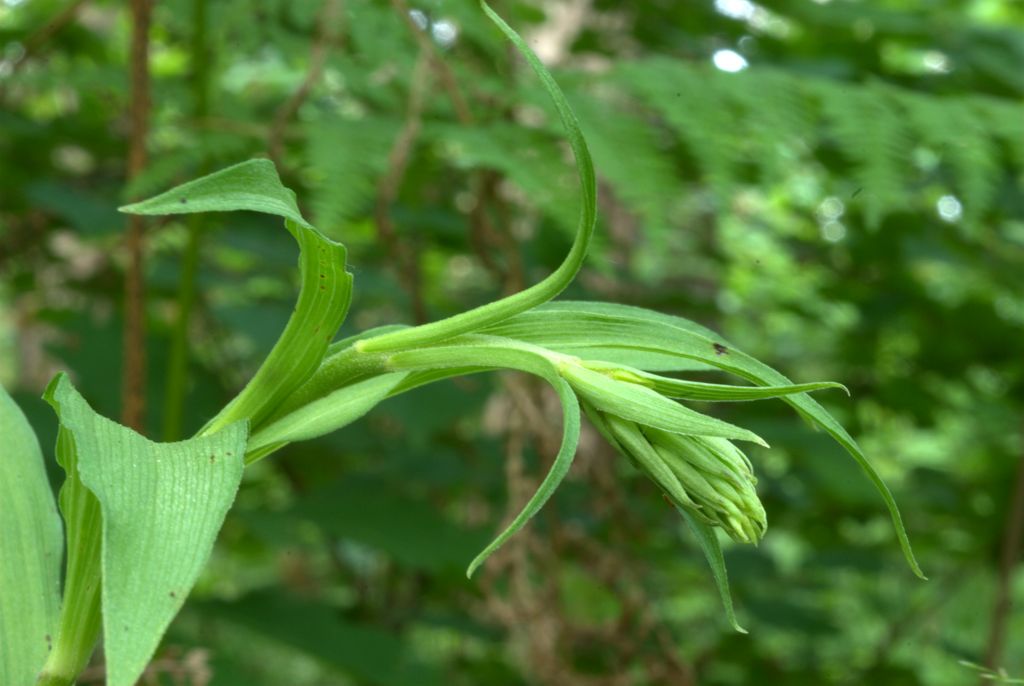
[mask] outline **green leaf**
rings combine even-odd
[[[699,401],[740,401],[778,398],[783,396],[832,388],[841,389],[849,393],[844,385],[833,382],[816,382],[776,386],[740,386],[700,382],[666,377],[650,373],[623,365],[589,361],[584,363],[585,368],[610,374],[614,378],[620,378],[647,386],[665,397]]]
[[[498,341],[491,344],[482,343],[432,347],[420,350],[395,353],[388,358],[388,366],[393,369],[428,370],[471,367],[512,369],[536,375],[548,381],[559,396],[563,411],[563,435],[559,450],[548,473],[534,494],[515,518],[470,564],[466,576],[470,577],[483,562],[517,532],[542,508],[569,471],[578,446],[580,430],[580,408],[575,394],[569,384],[559,375],[557,367],[543,354],[519,343]]]
[[[295,194],[282,185],[272,162],[268,160],[250,160],[187,183],[148,200],[119,208],[123,212],[151,215],[219,211],[250,210],[284,217],[287,228],[299,244],[301,289],[297,305],[278,341],[253,378],[247,385],[200,433],[208,435],[239,419],[247,419],[254,431],[278,408],[288,396],[310,378],[323,360],[329,345],[344,319],[351,301],[352,277],[345,269],[346,251],[344,246],[325,237],[302,217],[295,202]]]
[[[61,522],[46,475],[39,443],[25,416],[4,388],[0,385],[0,434],[3,438],[4,449],[0,459],[0,593],[0,683],[15,685],[34,683],[46,659],[57,624],[60,601],[59,584],[63,537]]]
[[[164,215],[247,210],[279,216],[307,228],[313,228],[302,216],[298,208],[294,192],[282,185],[273,163],[265,159],[253,159],[224,169],[180,185],[152,198],[120,207],[120,212],[142,215]]]
[[[397,385],[408,375],[404,372],[380,375],[342,388],[324,397],[307,404],[262,428],[251,436],[247,449],[247,463],[251,463],[290,442],[315,438],[337,430],[359,419],[390,395]]]
[[[82,482],[78,469],[78,458],[73,436],[66,426],[60,425],[58,431],[55,453],[57,462],[65,472],[65,480],[60,489],[59,502],[64,519],[67,550],[62,604],[53,649],[49,654],[40,678],[40,684],[70,684],[88,663],[101,633],[101,558],[102,516],[99,502]],[[48,392],[44,398],[53,405]]]
[[[487,329],[486,334],[506,336],[552,349],[561,353],[586,356],[587,351],[618,350],[623,363],[639,368],[648,353],[657,353],[660,360],[679,359],[684,366],[691,359],[711,365],[761,385],[791,385],[791,381],[779,372],[740,351],[706,328],[685,319],[628,306],[603,303],[562,302],[549,304]],[[899,510],[891,493],[856,442],[832,415],[808,395],[803,393],[781,397],[803,416],[829,433],[852,456],[878,491],[889,511],[898,540],[908,564],[917,576],[925,578],[914,556]],[[659,370],[672,370],[672,365]]]
[[[549,300],[565,289],[578,272],[584,261],[593,234],[596,215],[596,182],[590,153],[576,117],[558,84],[522,38],[482,0],[480,4],[485,14],[506,36],[526,60],[551,98],[566,132],[575,157],[581,192],[578,226],[572,247],[562,264],[544,280],[518,293],[446,319],[406,330],[385,334],[356,343],[359,350],[380,352],[426,345],[479,329],[525,311]]]
[[[158,444],[94,412],[62,373],[55,378],[45,394],[72,440],[81,481],[98,499],[102,513],[102,609],[108,686],[133,686],[155,651],[166,628],[181,607],[205,563],[241,480],[247,434],[244,422],[234,423],[215,435],[174,443]]]
[[[555,375],[547,378],[558,395],[563,408],[563,434],[560,447],[549,471],[535,493],[508,526],[472,561],[467,570],[467,577],[471,577],[484,561],[525,525],[543,506],[551,496],[569,471],[578,445],[580,433],[580,409],[575,395],[567,382]]]
[[[727,618],[732,627],[738,632],[746,634],[746,630],[738,624],[735,614],[729,586],[725,562],[715,528],[686,508],[676,506],[678,510],[697,539],[710,567],[714,581],[718,589]]]
[[[815,382],[800,384],[765,386],[741,386],[707,383],[668,378],[642,372],[638,372],[642,378],[650,380],[654,391],[671,398],[700,401],[738,401],[780,398],[789,395],[812,392],[825,389],[838,389],[847,390],[842,384],[831,382]]]
[[[763,439],[750,431],[700,413],[666,398],[647,387],[615,379],[572,363],[561,366],[562,373],[576,391],[585,397],[589,403],[602,412],[666,431],[695,436],[714,436],[751,441],[767,447]]]

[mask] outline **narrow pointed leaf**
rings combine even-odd
[[[739,401],[781,398],[785,396],[827,389],[846,389],[842,384],[831,382],[815,382],[799,384],[768,386],[740,386],[699,382],[662,377],[641,372],[641,376],[650,380],[655,391],[667,397],[687,400],[706,401]]]
[[[685,368],[692,360],[730,372],[759,385],[777,386],[790,385],[791,381],[779,372],[742,352],[706,328],[685,319],[628,306],[600,303],[561,302],[548,304],[487,329],[485,334],[508,337],[546,347],[564,354],[595,357],[597,352],[616,351],[618,355],[616,362],[643,369],[644,361],[652,352],[663,365],[648,371],[667,371]],[[917,576],[925,578],[914,556],[899,510],[891,493],[856,442],[836,419],[806,393],[780,397],[807,419],[825,430],[852,456],[878,491],[889,511],[898,540],[908,564]],[[679,368],[671,364],[672,358],[680,360]]]
[[[783,396],[834,388],[849,392],[844,385],[833,382],[816,382],[776,386],[741,386],[701,382],[665,377],[622,365],[588,362],[584,366],[595,371],[610,371],[614,374],[623,372],[636,382],[649,387],[658,393],[666,397],[679,399],[705,401],[741,401],[779,398]]]
[[[501,342],[440,346],[396,353],[389,357],[389,366],[394,369],[433,371],[445,368],[458,369],[471,367],[519,370],[538,376],[549,382],[558,395],[563,409],[563,435],[561,445],[549,471],[535,493],[512,521],[470,564],[467,570],[467,577],[471,576],[484,561],[525,525],[548,501],[571,467],[578,445],[580,430],[580,408],[574,392],[567,382],[560,377],[554,364],[540,353],[520,344],[509,341],[503,346]]]
[[[512,521],[470,564],[467,570],[467,578],[471,576],[486,560],[492,554],[525,525],[543,506],[550,498],[570,469],[578,446],[580,431],[580,408],[576,397],[568,383],[559,377],[552,375],[547,378],[558,395],[563,409],[563,434],[560,447],[549,471],[535,493]]]
[[[698,412],[666,398],[647,387],[613,379],[605,375],[577,365],[565,365],[562,372],[577,391],[599,410],[645,425],[672,432],[690,435],[703,435],[751,441],[766,446],[765,441],[752,432]]]
[[[206,561],[237,490],[242,474],[246,435],[244,422],[234,423],[217,434],[175,443],[155,444],[127,428],[96,414],[62,374],[52,382],[46,394],[74,442],[81,481],[98,499],[102,512],[102,608],[108,686],[132,686],[139,678],[154,653],[166,628],[180,609]]]
[[[578,272],[586,256],[593,233],[596,216],[596,185],[592,159],[578,121],[562,91],[550,73],[522,38],[482,0],[480,4],[486,15],[512,43],[525,59],[552,100],[566,133],[575,158],[581,193],[578,226],[572,247],[562,264],[544,280],[518,293],[441,321],[360,341],[357,345],[364,351],[383,351],[414,347],[444,340],[501,321],[549,300],[565,289]]]
[[[301,289],[296,307],[279,339],[253,378],[236,398],[223,409],[203,430],[202,434],[210,434],[238,419],[247,419],[254,430],[277,409],[288,396],[308,380],[317,369],[346,314],[351,300],[352,276],[345,270],[346,250],[344,246],[325,237],[300,215],[293,192],[282,185],[272,162],[268,160],[250,160],[187,183],[147,200],[120,208],[122,212],[151,215],[219,211],[248,210],[284,217],[286,227],[299,244]]]
[[[4,388],[0,385],[0,435],[3,439],[3,447],[0,451],[0,684],[33,684],[46,659],[56,628],[60,602],[59,584],[63,539],[61,522],[43,464],[43,458],[36,436],[22,412]]]
[[[677,508],[696,538],[707,560],[715,583],[718,589],[727,618],[731,626],[739,633],[748,633],[745,629],[738,624],[733,605],[724,558],[715,528],[687,509],[682,507]]]

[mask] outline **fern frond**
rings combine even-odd
[[[338,235],[341,227],[368,212],[376,192],[377,183],[387,163],[388,153],[400,126],[398,121],[374,117],[358,119],[335,118],[311,123],[306,127],[308,170],[312,213],[317,226],[329,235]]]
[[[523,193],[522,203],[534,206],[555,221],[557,225],[571,235],[575,232],[577,215],[576,200],[566,202],[566,198],[575,198],[575,181],[568,164],[563,162],[566,152],[546,130],[530,129],[504,122],[473,125],[433,124],[425,127],[426,136],[437,142],[440,155],[457,168],[466,169],[484,168],[500,172]]]
[[[905,209],[909,206],[908,181],[911,177],[910,161],[912,140],[902,112],[895,106],[891,89],[878,83],[859,86],[827,81],[814,81],[806,86],[817,96],[828,132],[844,156],[853,164],[855,181],[863,190],[858,195],[868,227],[874,229],[879,227],[883,218],[891,212]]]
[[[786,73],[769,68],[752,73],[723,74],[716,79],[729,103],[740,119],[741,139],[745,146],[745,159],[760,169],[761,182],[774,183],[791,171],[793,164],[810,152],[817,141],[814,116],[810,100],[797,79]]]
[[[697,161],[707,183],[724,209],[737,182],[744,157],[740,129],[741,121],[737,113],[724,96],[723,75],[704,68],[697,68],[665,58],[623,65],[616,73],[616,77],[662,115]]]
[[[981,117],[982,125],[1008,150],[1008,161],[1016,167],[1018,173],[1024,173],[1024,106],[1016,102],[1002,100],[990,97],[974,97],[970,102],[976,114]]]
[[[976,226],[992,203],[1001,174],[993,139],[984,126],[985,122],[964,98],[939,98],[920,94],[902,93],[900,100],[921,141],[939,155],[941,162],[950,174],[955,192],[960,196],[966,226]]]
[[[621,103],[610,98],[587,94],[578,91],[573,94],[574,106],[586,134],[599,176],[628,210],[639,219],[642,228],[641,235],[648,245],[642,247],[656,254],[663,254],[674,210],[680,203],[682,181],[664,144],[658,140],[653,128],[636,113],[630,111]]]

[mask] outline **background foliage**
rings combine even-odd
[[[297,445],[247,471],[213,559],[150,671],[193,684],[740,684],[963,684],[979,678],[961,659],[1024,674],[1024,576],[1015,565],[1013,496],[1024,492],[1024,367],[1022,361],[1024,234],[1024,10],[1008,0],[904,1],[508,2],[496,5],[554,69],[582,119],[602,186],[598,245],[570,296],[638,304],[699,319],[799,381],[836,378],[854,393],[819,397],[857,436],[897,495],[929,583],[918,582],[904,565],[880,501],[852,463],[778,403],[714,408],[769,439],[772,452],[752,448],[770,528],[762,547],[726,550],[745,637],[729,631],[701,555],[655,491],[590,435],[565,486],[541,515],[468,582],[461,572],[492,531],[528,497],[559,442],[558,413],[544,390],[516,375],[445,381],[388,402],[363,421],[326,439]],[[534,282],[557,264],[571,240],[577,199],[563,137],[539,87],[471,1],[167,0],[156,4],[151,38],[152,114],[147,171],[127,183],[128,17],[122,3],[100,0],[3,0],[0,10],[0,378],[14,392],[51,456],[56,423],[39,396],[55,370],[66,367],[98,412],[118,416],[124,268],[122,203],[241,159],[270,154],[316,226],[347,245],[357,287],[346,334],[391,321],[439,318]],[[159,439],[189,435],[238,390],[274,342],[294,301],[296,256],[291,239],[271,219],[233,214],[151,221],[147,228],[148,435]],[[182,358],[172,353],[188,264],[197,286]]]

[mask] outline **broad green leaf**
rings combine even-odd
[[[95,413],[62,373],[52,383],[46,394],[72,440],[82,483],[97,497],[102,513],[102,609],[108,686],[132,686],[137,681],[155,651],[166,628],[181,607],[205,563],[240,482],[247,435],[244,422],[234,423],[215,435],[161,445]]]
[[[633,307],[601,303],[562,302],[550,304],[522,314],[486,330],[487,334],[505,336],[546,347],[559,352],[587,357],[587,351],[619,350],[622,363],[641,368],[644,356],[653,351],[664,359],[696,360],[729,372],[758,384],[771,386],[790,385],[791,381],[779,372],[740,351],[709,330],[683,318],[651,312]],[[897,506],[891,493],[856,442],[828,412],[806,393],[780,397],[803,416],[829,433],[855,460],[878,491],[889,511],[903,554],[917,577],[925,578],[916,561]],[[641,353],[636,359],[632,357],[634,352]],[[659,370],[672,370],[671,366]]]
[[[678,510],[695,536],[707,560],[715,583],[718,589],[727,618],[732,627],[739,633],[748,633],[745,629],[739,625],[735,615],[724,558],[715,528],[686,508],[677,506]]]
[[[388,362],[391,368],[408,370],[448,368],[480,367],[512,369],[536,375],[548,381],[559,396],[563,411],[563,434],[560,447],[549,471],[535,493],[512,521],[470,564],[467,570],[467,578],[471,576],[483,562],[517,532],[542,508],[569,471],[578,446],[580,430],[580,408],[575,394],[567,382],[560,377],[554,364],[541,353],[530,350],[526,346],[504,347],[499,342],[492,345],[467,343],[462,345],[441,346],[413,351],[400,352],[390,356]],[[512,341],[507,345],[516,346]]]
[[[363,340],[356,344],[360,350],[377,352],[416,347],[436,342],[479,329],[525,311],[549,300],[565,289],[578,272],[586,256],[593,233],[596,216],[596,185],[592,159],[577,119],[562,91],[550,73],[522,38],[482,0],[480,4],[487,17],[500,29],[527,61],[553,102],[566,133],[575,158],[581,193],[578,227],[571,249],[564,261],[554,272],[540,282],[518,293],[440,321]]]
[[[246,461],[250,463],[290,442],[315,438],[337,430],[362,417],[383,400],[391,395],[396,386],[407,376],[406,372],[385,374],[346,386],[324,397],[307,404],[262,428],[253,434],[248,444]]]
[[[34,683],[46,659],[57,625],[60,602],[59,585],[63,538],[61,522],[46,475],[39,443],[23,413],[4,388],[0,385],[0,435],[3,439],[3,450],[0,454],[0,683],[15,685]]]
[[[576,345],[569,343],[558,345],[559,352],[588,359],[650,371],[706,371],[716,368],[694,358],[684,358],[674,354],[645,349],[625,348],[612,343],[604,345],[592,339],[583,339]],[[631,316],[656,322],[672,324],[673,317],[638,307],[604,302],[554,301],[538,306],[530,314],[545,313],[543,317],[550,317],[550,313],[563,312],[572,315],[582,313],[615,316]],[[510,332],[527,328],[527,336],[515,335],[510,337],[537,343],[545,337],[545,332],[529,331],[529,324],[517,318],[480,330],[482,334],[510,335]],[[694,322],[682,319],[692,332],[712,338],[718,336],[713,331]],[[560,332],[554,335],[560,339],[567,332]]]
[[[666,398],[648,387],[615,379],[575,364],[567,364],[562,366],[562,373],[576,391],[582,395],[597,409],[603,412],[647,426],[681,434],[714,436],[751,441],[766,446],[765,442],[753,432],[700,413]]]
[[[272,162],[268,160],[250,160],[179,186],[153,198],[120,208],[123,212],[151,215],[220,211],[247,210],[276,215],[285,219],[285,225],[299,244],[301,289],[296,307],[277,343],[247,386],[201,431],[206,436],[236,420],[247,419],[254,430],[277,409],[288,396],[311,377],[323,359],[330,343],[344,319],[351,301],[352,277],[345,269],[346,248],[322,235],[302,217],[296,205],[294,193],[282,185]]]

